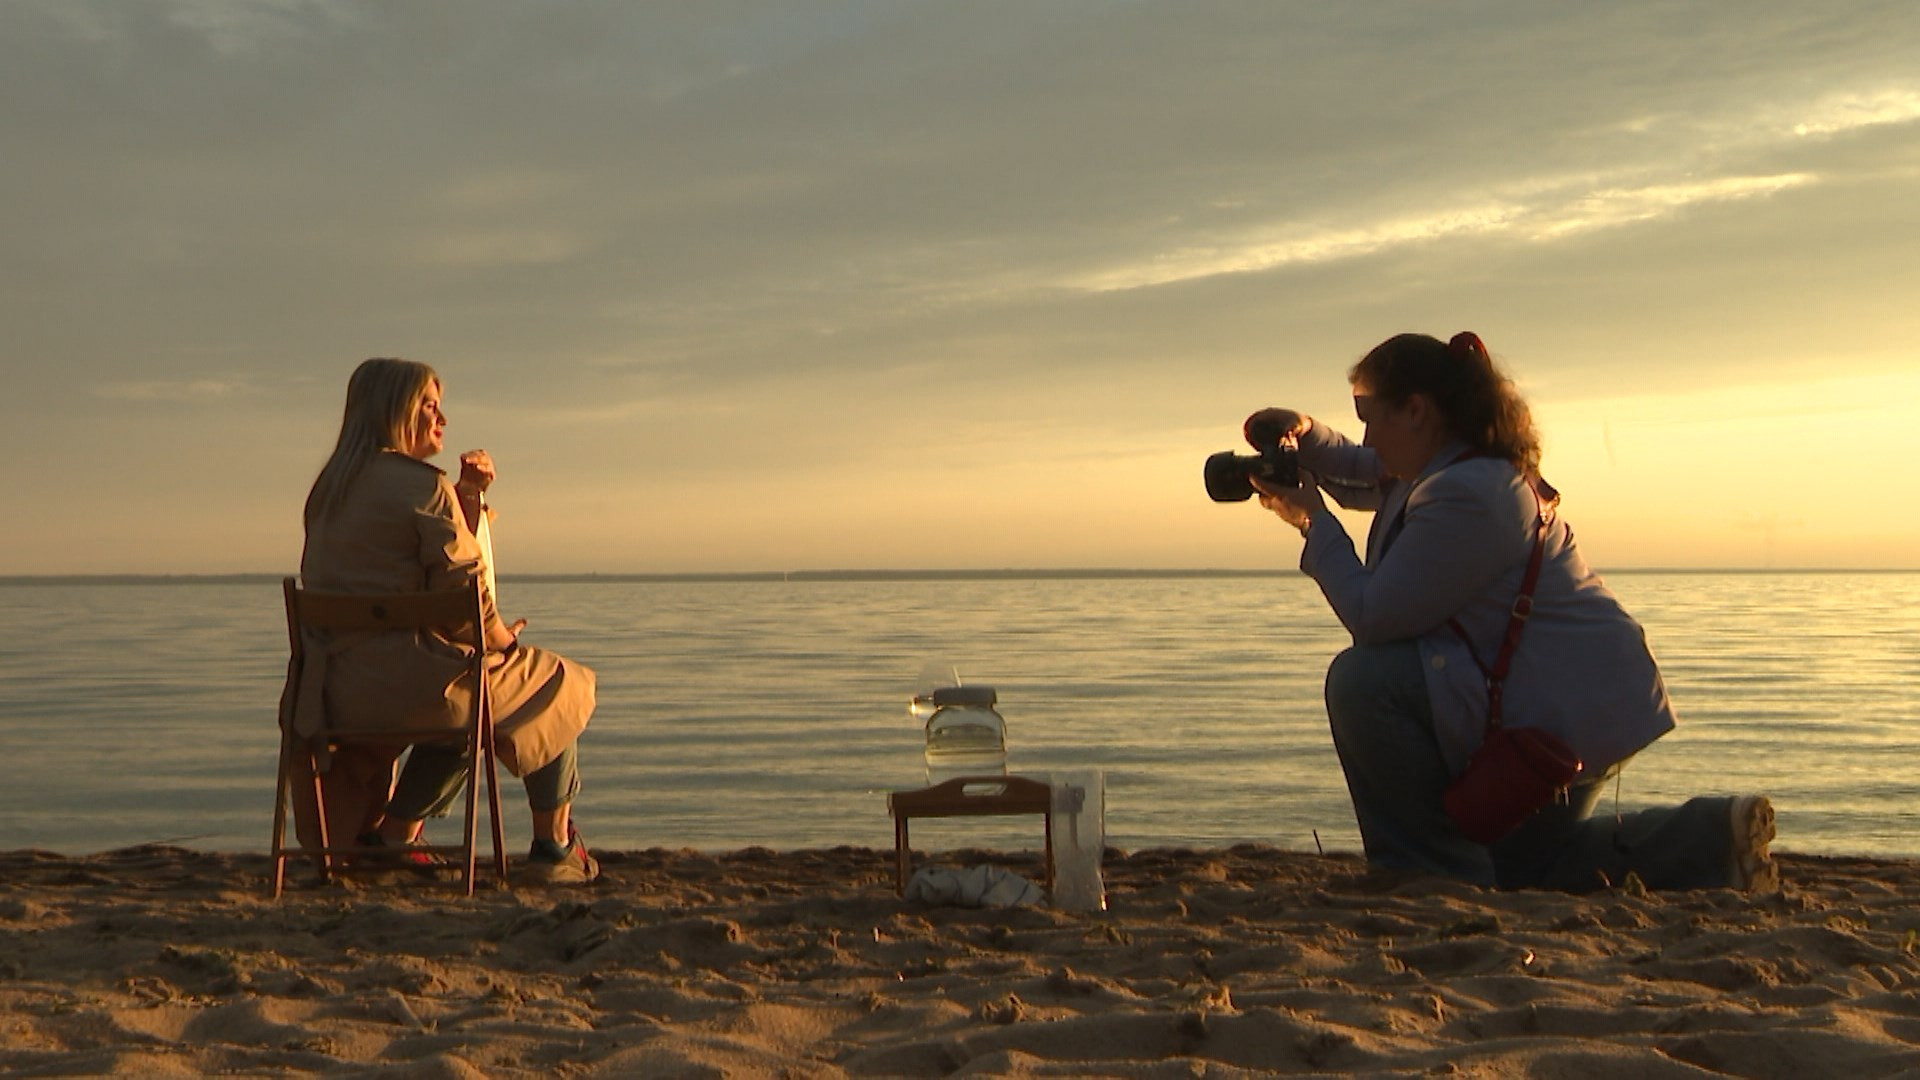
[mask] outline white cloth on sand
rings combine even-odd
[[[906,886],[905,899],[929,905],[952,905],[970,907],[1006,907],[1039,905],[1046,899],[1043,890],[1034,883],[999,866],[987,864],[960,869],[926,866],[916,871]]]

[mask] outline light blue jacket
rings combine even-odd
[[[1301,441],[1300,461],[1343,506],[1376,511],[1364,564],[1338,518],[1326,511],[1313,516],[1300,568],[1314,578],[1357,645],[1412,639],[1418,642],[1441,751],[1457,774],[1483,738],[1488,708],[1485,679],[1466,643],[1447,624],[1457,619],[1485,664],[1494,664],[1531,553],[1538,505],[1533,489],[1510,463],[1489,457],[1458,460],[1464,445],[1444,447],[1413,482],[1382,480],[1376,454],[1317,423]],[[1580,556],[1569,525],[1556,515],[1548,527],[1533,612],[1513,658],[1504,696],[1503,723],[1544,728],[1568,742],[1593,776],[1641,749],[1676,726],[1671,703],[1643,631]],[[1397,535],[1387,542],[1397,516],[1403,519]]]

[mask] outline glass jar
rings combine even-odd
[[[914,698],[909,711],[917,718],[924,717],[927,778],[930,785],[961,776],[1006,775],[1006,730],[1004,718],[996,711],[997,696],[993,688],[980,686],[943,687]]]

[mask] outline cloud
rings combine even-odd
[[[1545,208],[1531,215],[1530,239],[1548,241],[1594,230],[1638,224],[1673,215],[1700,204],[1737,201],[1764,197],[1817,182],[1811,174],[1798,173],[1772,176],[1739,176],[1689,183],[1663,183],[1634,188],[1610,188],[1591,192],[1561,205]]]
[[[92,390],[98,398],[121,401],[165,403],[198,403],[224,400],[252,395],[260,391],[258,380],[245,377],[193,378],[170,380],[111,380],[100,384]]]
[[[1905,85],[1836,94],[1821,99],[1793,124],[1791,129],[1796,136],[1823,136],[1849,132],[1862,128],[1920,121],[1920,87]]]
[[[576,174],[557,170],[524,167],[472,172],[454,177],[441,198],[449,210],[463,213],[486,214],[515,213],[564,202],[578,196],[582,178]]]
[[[324,20],[344,16],[344,6],[316,0],[175,0],[167,15],[168,21],[201,37],[218,53],[229,56],[249,54],[268,46],[298,42],[308,34],[308,22],[315,19]]]
[[[1298,233],[1293,236],[1267,236],[1258,231],[1241,239],[1238,245],[1192,248],[1153,256],[1143,262],[1105,270],[1068,282],[1070,287],[1098,293],[1178,283],[1226,274],[1258,272],[1299,264],[1312,264],[1367,256],[1398,247],[1424,243],[1461,234],[1482,235],[1506,231],[1524,211],[1515,206],[1495,203],[1411,217],[1322,229],[1289,229],[1283,226],[1273,231]]]
[[[1920,122],[1920,92],[1909,79],[1900,78],[1783,101],[1769,97],[1696,115],[1684,109],[1634,113],[1543,145],[1530,175],[1503,176],[1459,167],[1438,171],[1429,186],[1402,185],[1397,208],[1290,205],[1282,222],[1243,222],[1232,234],[1208,234],[1202,209],[1272,213],[1272,207],[1225,195],[1205,196],[1193,215],[1176,215],[1165,222],[1168,246],[1128,256],[1124,261],[1066,275],[1061,284],[1072,290],[1107,292],[1187,282],[1211,277],[1362,258],[1445,239],[1504,238],[1543,243],[1675,217],[1697,206],[1760,199],[1834,179],[1821,169],[1758,174],[1742,172],[1749,162],[1776,153],[1796,140],[1842,137],[1865,129]],[[1568,163],[1601,156],[1610,162],[1604,169],[1567,171]],[[1827,159],[1830,169],[1846,168],[1844,160]]]
[[[1644,223],[1680,213],[1699,204],[1760,198],[1816,182],[1815,176],[1803,174],[1726,178],[1708,181],[1556,192],[1536,196],[1533,201],[1501,201],[1349,226],[1314,229],[1279,228],[1272,231],[1295,235],[1270,236],[1257,229],[1231,243],[1172,252],[1129,265],[1103,270],[1068,282],[1069,287],[1096,293],[1179,283],[1226,274],[1247,273],[1365,257],[1448,239],[1509,237],[1535,242],[1549,242],[1596,230]]]
[[[465,269],[552,265],[569,262],[587,249],[588,241],[565,230],[527,228],[445,232],[429,237],[416,249],[422,262],[434,266]]]

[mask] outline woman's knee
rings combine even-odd
[[[1355,646],[1343,650],[1334,657],[1327,671],[1325,683],[1325,695],[1330,711],[1346,711],[1335,707],[1345,705],[1353,700],[1368,680],[1367,673],[1370,668],[1362,651],[1365,647]]]
[[[1367,703],[1375,681],[1372,674],[1374,666],[1359,646],[1343,650],[1334,659],[1328,669],[1325,688],[1325,700],[1329,723],[1336,745],[1347,746],[1357,731],[1365,726],[1362,717],[1372,712]]]
[[[1410,733],[1431,728],[1431,711],[1417,644],[1411,641],[1350,647],[1336,656],[1328,669],[1325,694],[1330,726],[1337,745],[1384,738],[1399,739]]]
[[[1384,702],[1392,698],[1406,667],[1406,650],[1412,647],[1409,642],[1384,645],[1357,645],[1339,652],[1331,663],[1326,676],[1325,695],[1330,716],[1337,724],[1358,714],[1375,710]],[[1414,671],[1418,671],[1416,654]]]

